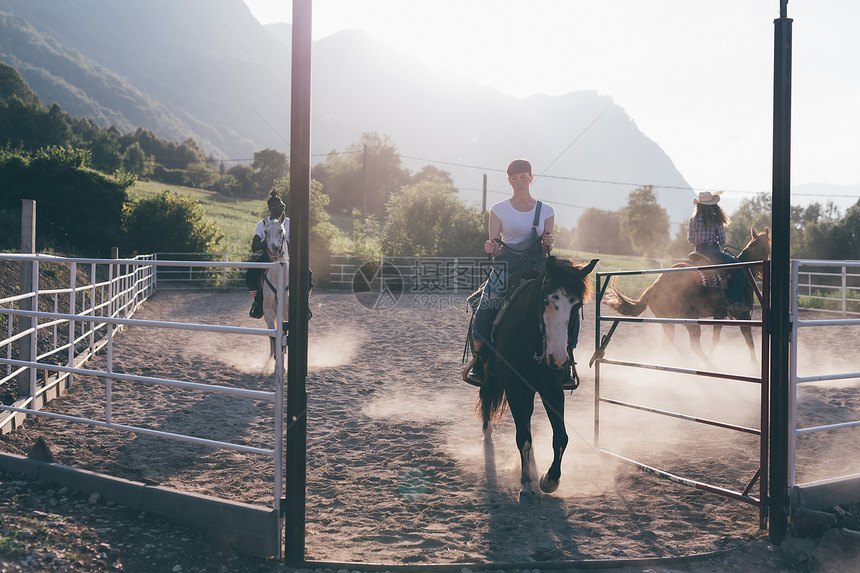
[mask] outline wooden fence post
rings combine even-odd
[[[36,200],[22,199],[21,235],[21,254],[35,254],[36,217]],[[21,261],[20,270],[20,276],[21,294],[33,292],[33,282],[34,261]],[[18,360],[31,360],[35,350],[36,336],[26,336],[18,340]],[[19,397],[30,396],[30,370],[18,374],[18,387]],[[19,330],[33,328],[37,323],[37,318],[21,316],[19,320]],[[37,310],[38,304],[29,299],[19,301],[19,309],[24,310]]]

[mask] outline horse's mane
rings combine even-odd
[[[553,265],[555,275],[559,278],[569,292],[578,293],[583,303],[591,297],[593,289],[591,282],[581,271],[589,263],[575,264],[570,260],[558,258],[551,256],[547,262],[547,266]]]

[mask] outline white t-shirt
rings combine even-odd
[[[265,220],[262,220],[256,225],[254,233],[256,235],[261,239],[265,239],[264,234],[264,224]],[[286,233],[286,237],[289,242],[290,230],[290,218],[285,218],[284,226]]]
[[[501,240],[508,244],[516,244],[529,238],[531,231],[536,206],[526,212],[517,211],[508,199],[494,204],[491,208],[491,212],[495,214],[501,222]],[[553,207],[544,203],[542,206],[536,231],[539,237],[543,234],[545,220],[555,215]]]

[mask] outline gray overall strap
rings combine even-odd
[[[537,227],[539,223],[541,210],[542,206],[542,202],[538,200],[536,203],[535,212],[532,227],[536,230]]]

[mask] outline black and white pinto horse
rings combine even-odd
[[[264,220],[264,242],[270,261],[283,263],[282,272],[286,273],[286,281],[285,298],[289,294],[289,268],[288,245],[284,223],[286,216],[282,214],[280,218],[274,220],[267,216]],[[277,312],[277,288],[276,275],[269,276],[269,269],[266,269],[261,278],[263,293],[263,310],[264,318],[269,329],[275,328]],[[288,307],[287,300],[285,300],[283,321],[284,335],[288,330]],[[274,358],[276,341],[274,335],[270,339],[270,360]],[[286,335],[284,341],[286,346]]]
[[[571,320],[578,320],[580,307],[592,292],[588,276],[597,264],[597,258],[581,266],[551,256],[537,277],[522,286],[500,318],[494,332],[495,344],[490,356],[489,373],[479,392],[479,407],[482,415],[485,446],[492,446],[492,422],[500,420],[506,402],[515,422],[516,442],[521,458],[521,501],[532,500],[537,492],[533,484],[537,474],[532,442],[531,423],[536,393],[540,395],[553,431],[553,460],[549,469],[539,480],[540,489],[547,494],[555,491],[560,482],[562,457],[568,442],[564,419],[564,394],[562,386],[565,370],[572,359],[572,350],[568,348],[568,330]]]

